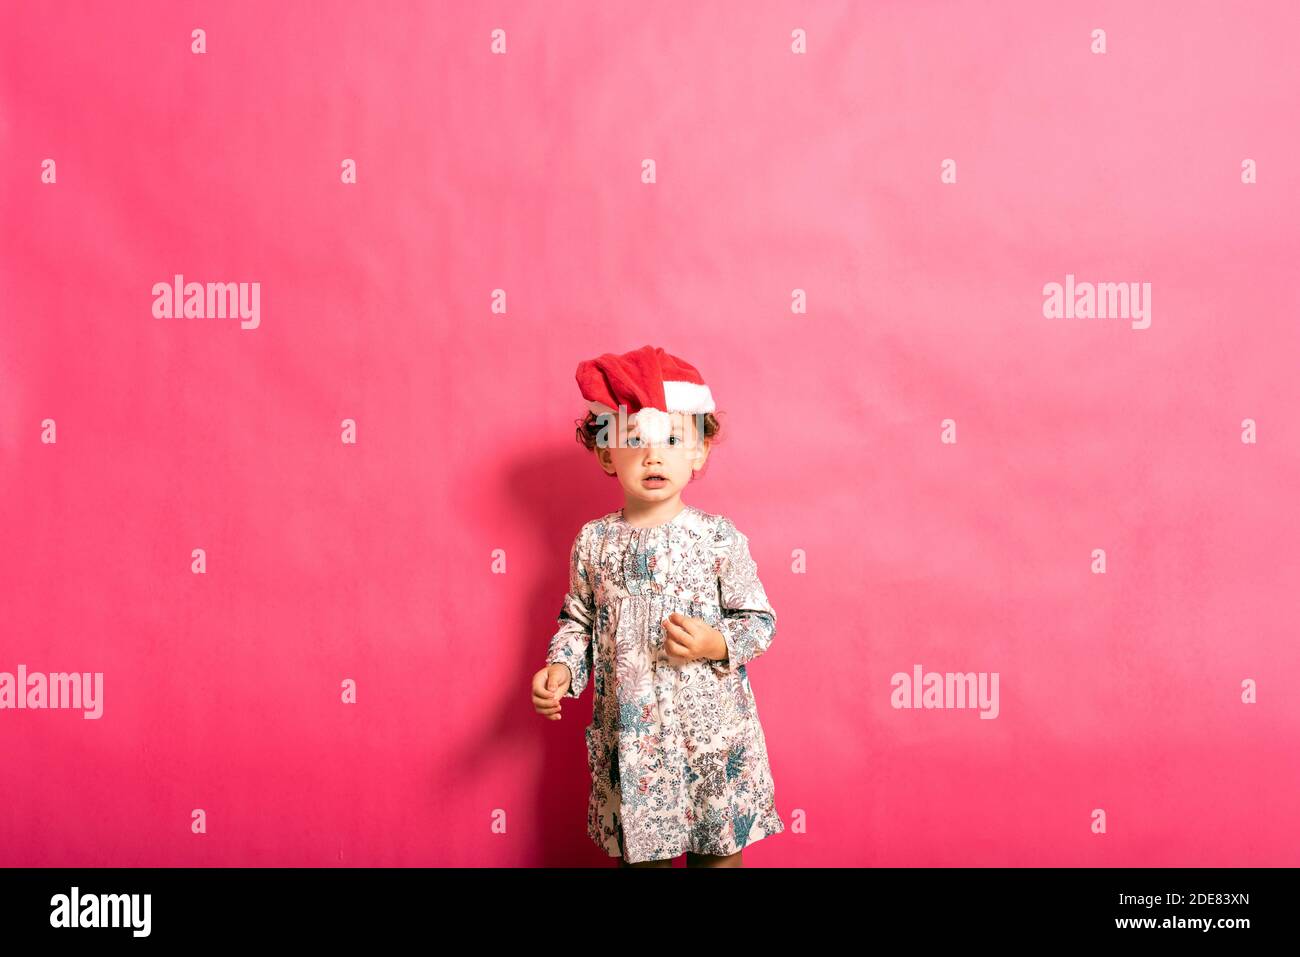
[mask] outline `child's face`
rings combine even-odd
[[[709,442],[700,440],[695,416],[690,413],[669,413],[672,420],[671,434],[664,444],[656,446],[642,443],[635,422],[620,432],[620,423],[615,419],[611,421],[610,436],[618,433],[618,442],[607,448],[596,447],[595,452],[603,470],[617,477],[627,496],[649,503],[672,499],[677,496],[691,479],[694,471],[703,466],[709,452]],[[661,481],[650,480],[650,476],[661,476]]]

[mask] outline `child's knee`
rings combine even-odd
[[[687,852],[688,866],[701,867],[742,867],[742,851],[729,855],[719,855],[699,854],[692,852]]]

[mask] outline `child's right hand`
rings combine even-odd
[[[568,666],[562,663],[554,663],[536,673],[532,682],[533,702],[536,712],[551,720],[560,720],[561,697],[568,691],[571,681],[571,674]]]

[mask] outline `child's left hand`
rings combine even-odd
[[[665,631],[665,650],[673,664],[678,665],[702,658],[710,660],[725,660],[729,654],[724,636],[704,620],[674,612],[663,623]]]

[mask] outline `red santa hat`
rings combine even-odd
[[[606,352],[595,359],[580,361],[575,377],[589,410],[598,414],[617,413],[618,407],[625,407],[630,424],[635,424],[642,439],[657,444],[667,440],[671,427],[670,412],[705,413],[715,411],[715,405],[709,388],[695,367],[661,348],[648,345],[621,355]]]

